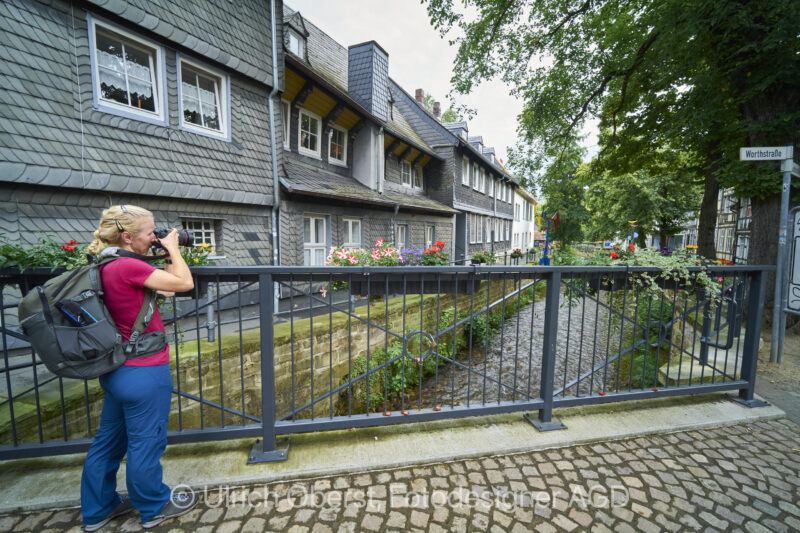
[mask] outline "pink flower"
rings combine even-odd
[[[376,260],[380,259],[380,252],[376,250],[372,253],[372,257],[375,261]]]
[[[384,243],[384,239],[382,238],[381,238],[376,241],[376,246],[379,247]]]
[[[347,253],[343,250],[338,250],[336,253],[337,257],[344,259],[347,257]]]
[[[320,292],[323,297],[327,297],[327,291],[325,287],[322,287],[320,290]]]
[[[332,254],[329,254],[326,259],[326,262],[329,263],[333,260],[333,258]]]
[[[351,255],[346,259],[352,264],[357,264],[358,262],[358,260],[352,255]]]
[[[385,257],[389,257],[393,255],[394,251],[392,248],[387,248],[383,253],[383,254]]]

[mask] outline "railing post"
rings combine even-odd
[[[742,356],[741,377],[747,381],[747,387],[739,390],[739,397],[736,401],[748,407],[759,407],[769,405],[766,401],[754,399],[758,354],[766,286],[766,272],[762,270],[751,273],[751,279],[747,317],[747,322]]]
[[[262,438],[257,440],[254,444],[249,455],[248,464],[281,461],[288,459],[288,440],[282,449],[277,449],[275,426],[274,347],[273,314],[274,310],[272,274],[259,274],[260,337],[261,343],[262,415]]]
[[[541,374],[540,396],[544,403],[543,408],[539,410],[538,421],[526,414],[525,418],[541,432],[548,431],[566,429],[565,425],[557,420],[552,420],[552,414],[554,383],[556,348],[558,328],[559,298],[561,273],[557,271],[551,273],[547,283],[546,291]]]

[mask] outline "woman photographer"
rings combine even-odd
[[[169,487],[163,483],[160,459],[166,447],[166,434],[173,386],[169,363],[169,345],[156,354],[127,360],[123,366],[99,378],[105,397],[98,429],[84,463],[81,487],[81,501],[84,530],[95,531],[116,517],[135,509],[139,511],[143,528],[153,527],[168,519],[186,513],[197,504],[197,496],[191,493],[173,494]],[[143,303],[146,288],[166,295],[191,290],[194,285],[190,271],[180,253],[177,230],[173,229],[167,236],[159,240],[154,234],[155,225],[152,213],[140,206],[112,206],[104,211],[88,252],[99,255],[107,246],[146,256],[152,245],[159,242],[169,255],[165,271],[158,269],[143,260],[132,257],[121,257],[101,267],[104,302],[124,339],[128,339]],[[121,460],[127,454],[126,481],[129,499],[122,499],[116,491],[116,476]],[[143,333],[165,330],[157,306],[152,319]]]

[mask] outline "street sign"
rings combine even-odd
[[[740,160],[743,161],[780,160],[793,159],[793,146],[784,146],[782,147],[740,147]]]
[[[794,208],[791,212],[791,233],[790,240],[791,250],[789,255],[790,259],[790,267],[788,279],[788,296],[786,304],[788,311],[794,314],[800,314],[800,209]]]

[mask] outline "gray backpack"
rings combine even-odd
[[[45,366],[56,375],[69,378],[92,379],[116,369],[127,360],[157,354],[166,347],[165,331],[157,331],[143,334],[155,312],[156,292],[146,288],[143,304],[135,321],[129,341],[124,341],[103,301],[103,292],[100,267],[124,256],[152,260],[151,256],[142,256],[113,248],[104,249],[98,261],[66,272],[29,291],[22,299],[18,308],[21,329]]]

